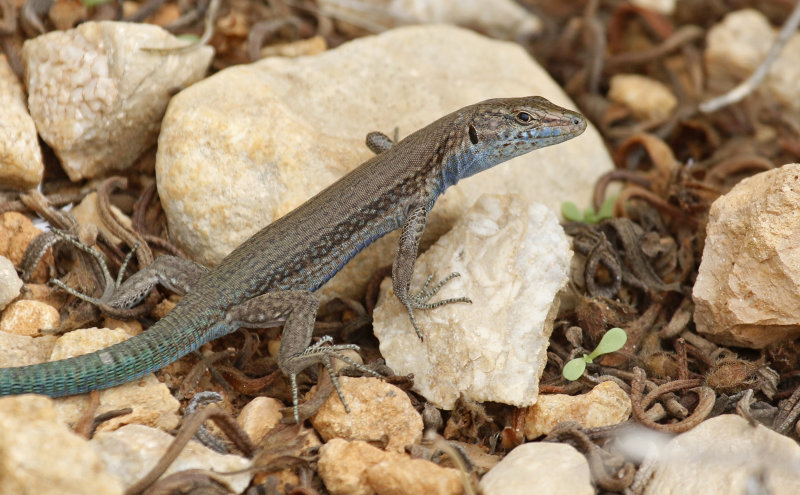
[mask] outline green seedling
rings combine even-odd
[[[573,359],[566,363],[562,370],[562,374],[567,380],[574,381],[581,377],[586,367],[587,362],[592,364],[593,360],[604,354],[608,354],[616,351],[622,348],[626,342],[627,338],[626,332],[617,326],[608,330],[602,338],[595,350],[588,355],[585,354],[581,357]]]
[[[112,0],[81,0],[83,4],[87,7],[94,7],[107,3],[108,3]]]
[[[594,224],[598,223],[602,220],[613,216],[613,206],[617,196],[611,196],[605,200],[597,212],[590,206],[586,208],[583,213],[573,202],[565,201],[562,205],[561,209],[562,215],[566,220],[577,222]]]

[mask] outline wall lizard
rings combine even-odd
[[[449,278],[428,289],[427,284],[416,294],[410,293],[410,282],[420,240],[428,214],[438,196],[458,181],[525,153],[570,139],[583,133],[587,124],[581,115],[555,105],[540,96],[486,100],[450,113],[393,145],[383,134],[373,133],[366,141],[378,154],[288,214],[253,235],[210,270],[181,258],[163,256],[125,281],[107,301],[112,307],[125,308],[135,305],[157,284],[185,295],[173,310],[143,333],[108,348],[74,358],[26,366],[0,369],[0,395],[37,393],[55,397],[73,395],[123,384],[163,367],[212,340],[235,331],[238,327],[261,328],[284,325],[277,363],[291,381],[295,421],[299,422],[296,376],[308,366],[324,364],[337,384],[330,365],[332,356],[355,364],[339,352],[354,345],[330,345],[330,336],[310,344],[318,303],[315,291],[343,267],[358,251],[392,230],[403,228],[392,270],[393,290],[408,312],[418,336],[422,337],[413,312],[468,298],[427,302]]]

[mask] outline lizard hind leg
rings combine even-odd
[[[328,373],[346,412],[350,414],[350,408],[341,389],[338,379],[333,367],[333,358],[336,358],[364,372],[380,378],[382,376],[340,352],[346,350],[359,350],[358,346],[353,344],[329,345],[333,340],[331,336],[322,336],[316,343],[310,345],[299,355],[290,357],[288,365],[292,367],[298,365],[304,369],[308,367],[307,362],[323,364]],[[293,411],[295,422],[299,424],[298,391],[296,381],[296,373],[290,373],[290,377],[293,402]]]
[[[270,292],[253,298],[230,309],[225,323],[233,327],[263,328],[284,325],[278,357],[278,365],[282,371],[290,380],[295,421],[299,424],[298,392],[296,380],[298,374],[307,368],[319,364],[325,366],[347,411],[349,410],[340,388],[332,366],[333,357],[343,361],[367,373],[381,376],[341,353],[345,350],[359,350],[358,346],[350,344],[330,345],[333,339],[329,336],[322,337],[315,343],[311,343],[316,315],[319,304],[317,297],[309,291],[294,290],[288,291]]]

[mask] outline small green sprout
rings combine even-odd
[[[83,4],[87,7],[94,7],[107,3],[108,3],[112,0],[81,0]]]
[[[604,354],[608,354],[616,351],[622,348],[626,342],[627,338],[626,332],[617,326],[608,330],[602,338],[595,350],[588,355],[573,359],[566,363],[563,368],[562,373],[567,380],[574,381],[581,377],[586,367],[587,362],[592,364],[593,360]]]
[[[598,223],[602,220],[613,216],[613,206],[617,196],[609,196],[603,203],[597,213],[592,206],[587,207],[585,211],[581,212],[575,204],[569,201],[562,202],[562,216],[567,220],[575,222],[588,223],[594,224]]]

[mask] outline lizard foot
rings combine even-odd
[[[409,302],[406,306],[413,326],[420,340],[423,340],[423,336],[416,321],[413,309],[432,309],[443,305],[462,302],[471,304],[472,300],[467,297],[458,297],[445,299],[430,303],[427,301],[432,297],[447,283],[454,278],[460,277],[460,273],[456,272],[452,272],[432,287],[428,288],[430,283],[433,278],[432,274],[428,276],[419,292],[409,298]]]
[[[355,361],[349,357],[340,352],[344,350],[359,350],[359,346],[352,344],[330,345],[324,345],[334,341],[331,336],[326,335],[322,337],[315,343],[306,348],[303,352],[298,355],[296,359],[303,359],[311,357],[317,357],[319,362],[324,365],[345,409],[349,414],[350,409],[341,390],[338,379],[333,368],[332,359],[336,358],[366,373],[382,378],[380,374]],[[292,394],[293,406],[293,411],[295,422],[299,425],[299,410],[298,389],[296,381],[297,373],[289,373]]]

